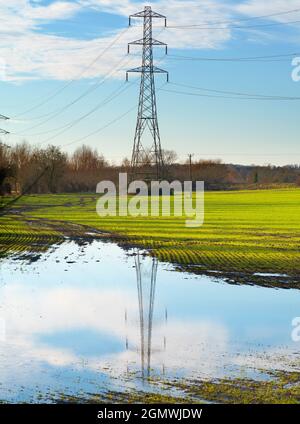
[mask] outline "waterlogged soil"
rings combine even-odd
[[[220,274],[205,275],[157,261],[145,251],[128,246],[126,250],[109,240],[95,240],[93,231],[90,237],[64,240],[37,254],[27,252],[9,255],[0,259],[0,396],[1,402],[135,402],[160,402],[295,403],[299,401],[300,361],[298,333],[292,322],[300,313],[300,295],[299,290],[258,286],[251,284],[232,284]],[[284,276],[256,276],[275,282]]]
[[[18,215],[13,215],[15,222],[19,222],[26,226],[26,231],[24,235],[18,235],[10,234],[9,238],[5,237],[3,241],[0,240],[0,258],[5,256],[9,253],[15,252],[15,258],[23,259],[28,256],[29,251],[32,258],[38,258],[41,251],[45,253],[54,243],[58,244],[62,243],[66,240],[72,240],[79,244],[90,243],[95,240],[104,240],[116,243],[125,250],[146,248],[143,242],[116,233],[111,231],[106,231],[85,225],[65,221],[65,220],[41,218],[32,218],[19,214],[18,210],[13,210]],[[223,281],[229,284],[257,285],[263,287],[290,289],[300,289],[300,278],[288,274],[242,272],[235,270],[229,271],[209,269],[202,264],[182,264],[174,262],[173,264],[175,271],[222,278]],[[147,246],[148,253],[153,256],[157,256],[156,250]]]
[[[177,265],[177,269],[200,275],[217,276],[230,284],[257,285],[265,287],[291,289],[300,289],[299,260],[299,242],[300,238],[298,212],[300,190],[259,190],[255,192],[238,192],[234,193],[206,192],[206,209],[204,226],[199,229],[186,229],[184,221],[175,219],[149,219],[143,216],[134,221],[114,216],[100,221],[95,211],[97,196],[90,194],[33,195],[24,197],[1,213],[0,258],[11,252],[44,251],[55,242],[60,244],[67,237],[79,241],[103,238],[115,241],[124,248],[136,247],[145,248],[159,259]]]
[[[256,285],[262,287],[270,288],[291,289],[300,289],[300,282],[298,277],[294,277],[287,274],[261,273],[255,273],[234,271],[219,271],[213,270],[203,269],[201,265],[181,265],[179,264],[175,266],[177,270],[199,275],[217,276],[227,283],[230,284]]]

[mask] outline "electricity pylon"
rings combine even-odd
[[[128,70],[125,78],[128,80],[128,72],[134,72],[141,73],[140,93],[139,98],[138,114],[131,163],[131,174],[132,180],[139,175],[144,175],[144,179],[149,180],[155,179],[160,180],[164,177],[164,164],[158,123],[154,73],[166,73],[168,82],[168,72],[153,65],[153,46],[165,46],[167,55],[167,45],[157,40],[152,37],[152,18],[164,18],[166,27],[167,21],[166,17],[153,11],[150,6],[146,6],[144,10],[129,17],[129,25],[130,27],[132,18],[143,18],[143,38],[132,42],[128,44],[128,54],[130,51],[130,45],[143,45],[142,66]],[[149,150],[142,145],[142,136],[146,127],[149,129],[153,140],[153,143]]]

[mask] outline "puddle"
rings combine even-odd
[[[298,369],[300,344],[291,340],[292,319],[300,315],[300,291],[226,284],[218,275],[204,276],[176,271],[173,266],[155,260],[136,250],[124,251],[114,243],[98,241],[83,245],[68,241],[35,258],[34,262],[9,258],[0,261],[0,400],[12,402],[29,402],[50,401],[55,394],[74,395],[84,398],[94,393],[132,389],[150,390],[147,376],[169,379],[182,378],[201,378],[242,377],[267,378],[259,369]]]

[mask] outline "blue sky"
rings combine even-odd
[[[199,1],[159,0],[146,3],[130,0],[120,1],[98,0],[58,1],[0,0],[1,31],[0,44],[1,92],[0,113],[10,117],[11,121],[0,124],[11,133],[2,140],[12,145],[24,139],[33,144],[55,144],[70,152],[84,142],[96,148],[112,161],[118,162],[125,156],[130,156],[134,135],[139,76],[130,75],[130,84],[125,83],[125,69],[140,65],[140,47],[132,47],[132,55],[127,56],[127,43],[142,37],[140,25],[126,30],[129,15],[143,9],[144,5],[151,4],[154,10],[167,16],[169,26],[185,26],[198,24],[201,28],[162,28],[160,22],[156,21],[157,38],[169,44],[169,56],[165,58],[163,49],[155,49],[155,57],[161,67],[169,71],[171,85],[165,85],[165,76],[157,75],[156,80],[158,104],[160,130],[163,148],[176,150],[180,159],[185,160],[188,153],[195,153],[195,159],[219,158],[226,162],[249,164],[277,164],[300,163],[300,151],[298,138],[299,100],[290,101],[229,98],[221,94],[176,86],[172,83],[185,84],[205,89],[275,96],[300,96],[300,83],[292,81],[292,55],[271,61],[214,61],[180,60],[174,56],[214,59],[279,55],[298,53],[300,57],[300,23],[285,24],[300,20],[300,12],[282,13],[300,8],[300,0],[207,0]],[[163,90],[181,91],[221,97],[183,95]],[[106,101],[112,93],[119,94],[111,101]],[[248,19],[268,15],[262,19]]]

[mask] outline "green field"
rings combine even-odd
[[[247,275],[255,273],[274,273],[287,274],[294,279],[300,279],[300,189],[280,189],[272,190],[217,192],[206,192],[205,197],[205,222],[201,228],[186,228],[185,217],[112,217],[100,218],[95,211],[97,196],[90,194],[37,195],[23,197],[13,208],[10,214],[0,217],[0,253],[25,250],[29,247],[42,248],[45,239],[49,243],[57,241],[67,228],[71,235],[79,235],[91,229],[97,229],[108,233],[122,242],[148,248],[161,260],[187,266],[197,265],[197,269],[207,272],[217,271]],[[70,223],[79,225],[70,227]]]

